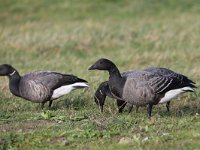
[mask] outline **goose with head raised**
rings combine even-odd
[[[143,70],[146,71],[157,74],[167,77],[176,78],[176,80],[179,80],[179,84],[175,87],[171,87],[171,90],[178,90],[182,88],[187,87],[195,88],[194,84],[195,84],[192,80],[185,76],[181,74],[175,72],[169,69],[156,67],[150,67]],[[101,108],[101,112],[103,112],[103,107],[105,100],[106,96],[113,98],[115,98],[111,95],[110,90],[108,85],[108,81],[105,81],[100,84],[95,93],[94,98],[97,105]],[[120,114],[127,103],[126,102],[121,100],[117,100],[118,113],[119,112]],[[132,71],[129,71],[121,73],[122,78],[123,77],[125,77],[129,76],[129,77],[133,76],[139,72],[136,70]],[[166,103],[166,107],[168,112],[169,112],[169,108],[171,99],[172,99],[179,95],[179,94],[175,95],[174,96],[174,97],[163,103]],[[132,104],[129,108],[128,112],[132,112],[131,111],[133,107]],[[138,108],[137,106],[136,110],[136,112]],[[191,92],[190,90],[187,92]],[[180,93],[181,95],[181,92]]]
[[[71,91],[76,89],[88,87],[87,82],[86,80],[77,77],[73,75],[67,74],[62,74],[57,72],[49,71],[35,71],[27,74],[23,76],[21,76],[15,68],[8,64],[4,64],[0,65],[0,76],[8,76],[9,80],[9,87],[12,94],[30,101],[38,103],[42,103],[42,109],[44,105],[44,104],[49,101],[49,107],[51,107],[52,103],[52,101],[71,92]]]
[[[158,72],[158,73],[152,72],[147,71],[149,70],[137,71],[137,73],[127,77],[123,77],[116,66],[113,62],[107,59],[100,59],[89,68],[89,70],[104,70],[108,71],[110,76],[109,75],[108,86],[110,91],[113,97],[119,100],[122,100],[134,105],[139,106],[147,106],[148,117],[149,116],[150,118],[153,105],[155,105],[159,103],[167,103],[173,98],[182,93],[189,91],[193,92],[195,87],[194,85],[195,83],[191,80],[184,76],[180,74],[172,73],[172,72],[167,75],[167,73],[165,76]],[[166,70],[163,72],[168,72],[168,70],[164,68],[164,69],[160,71]],[[185,84],[181,84],[182,81],[185,80]],[[153,68],[150,69],[154,70]],[[186,81],[187,79],[188,83]]]

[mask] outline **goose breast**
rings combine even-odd
[[[137,106],[143,106],[151,102],[152,104],[155,96],[154,91],[150,86],[146,80],[142,80],[142,78],[136,78],[130,77],[132,78],[127,78],[126,82],[125,83],[122,96],[125,101],[127,101],[127,102]]]

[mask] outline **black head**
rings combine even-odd
[[[89,70],[109,70],[113,68],[114,67],[116,67],[114,63],[111,61],[107,59],[103,58],[100,59],[93,64],[93,65],[89,67]]]
[[[14,72],[15,74],[15,70],[11,65],[7,64],[3,64],[1,65],[0,66],[0,76],[11,76]]]

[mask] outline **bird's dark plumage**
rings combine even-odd
[[[29,73],[23,76],[19,75],[18,71],[11,66],[6,64],[2,64],[4,65],[0,65],[0,76],[8,76],[9,78],[9,85],[11,93],[12,93],[17,96],[21,97],[27,100],[34,102],[39,102],[44,103],[48,101],[51,101],[70,92],[71,90],[82,87],[82,88],[87,87],[87,81],[83,79],[81,79],[73,75],[57,73],[58,72],[46,71],[37,71]],[[70,88],[69,90],[66,88]]]
[[[168,69],[162,68],[148,68],[142,71],[136,71],[134,74],[131,70],[125,73],[130,75],[124,78],[119,72],[118,68],[114,64],[114,63],[109,60],[105,59],[100,59],[90,67],[90,70],[106,70],[110,73],[108,84],[109,89],[113,97],[117,99],[122,100],[137,106],[148,106],[147,109],[149,116],[151,115],[151,110],[153,105],[160,103],[168,102],[175,96],[186,91],[192,91],[195,86],[193,81],[189,79],[185,76],[174,72]],[[168,94],[166,93],[173,91],[173,93]]]

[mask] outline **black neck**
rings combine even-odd
[[[120,73],[118,69],[115,64],[111,63],[109,68],[111,69],[108,70],[110,77],[112,76],[115,77],[113,76],[120,78],[122,78]]]
[[[111,76],[115,76],[121,78],[121,75],[118,69],[119,68],[114,67],[110,69],[109,72],[110,77]]]
[[[109,81],[109,86],[112,93],[112,95],[113,93],[115,97],[116,96],[120,98],[122,98],[123,87],[125,82],[125,81],[124,77],[123,79],[117,67],[116,66],[112,66],[110,70],[109,71],[109,76],[110,74]]]
[[[20,96],[19,89],[19,84],[21,77],[17,71],[15,70],[16,71],[12,74],[8,75],[9,79],[9,87],[12,94],[16,96]]]

